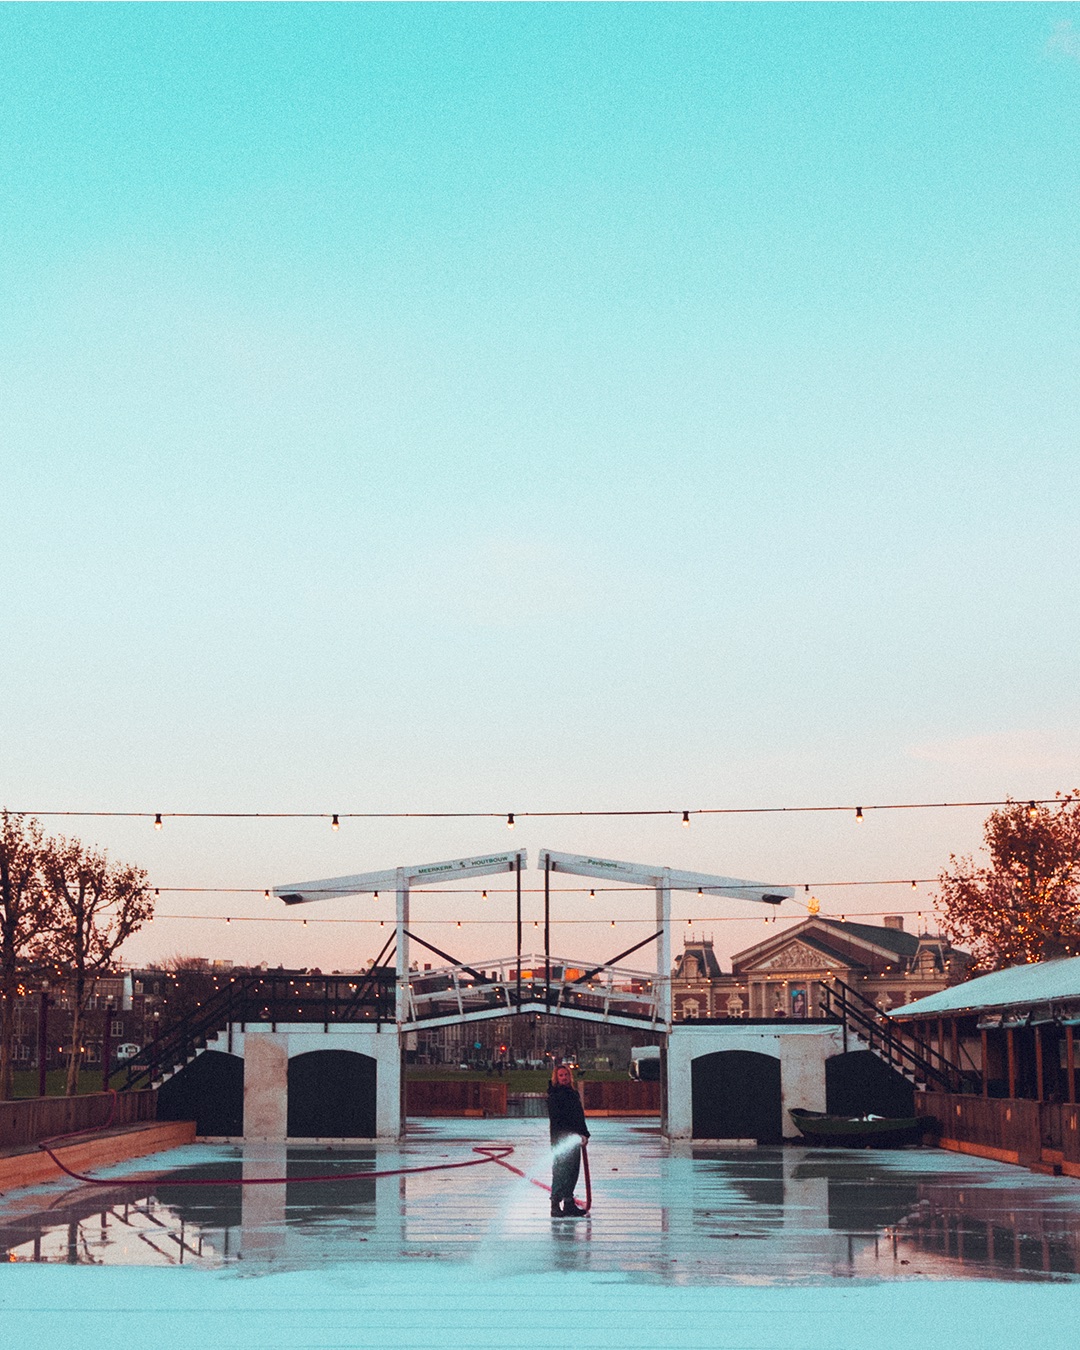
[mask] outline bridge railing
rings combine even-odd
[[[653,974],[616,966],[591,967],[581,962],[553,956],[545,963],[543,956],[523,956],[519,965],[516,957],[480,962],[472,969],[453,964],[410,974],[406,1016],[411,1023],[437,1018],[461,1017],[473,1012],[503,1009],[511,1013],[516,1007],[540,1003],[557,1013],[587,1012],[656,1021],[659,1005]]]

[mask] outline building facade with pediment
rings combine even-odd
[[[823,988],[841,981],[886,1012],[966,979],[971,958],[938,935],[906,933],[901,916],[887,916],[882,927],[813,916],[734,955],[730,973],[723,972],[709,938],[688,937],[673,969],[672,994],[674,1019],[803,1019],[823,1016]]]

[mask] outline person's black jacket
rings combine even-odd
[[[589,1133],[586,1124],[584,1112],[579,1094],[574,1087],[551,1084],[548,1087],[548,1110],[550,1126],[550,1134],[552,1142],[572,1133],[587,1138]]]

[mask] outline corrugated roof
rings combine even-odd
[[[1080,998],[1080,956],[1012,967],[988,974],[954,986],[892,1011],[888,1016],[901,1018],[1030,1006],[1050,1001]]]

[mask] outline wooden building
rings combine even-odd
[[[916,1100],[919,1111],[940,1120],[943,1145],[961,1151],[1080,1177],[1080,1117],[1076,1030],[1080,1023],[1080,956],[1009,968],[974,979],[890,1012],[890,1019],[939,1050],[962,1070],[954,1092],[919,1093]]]

